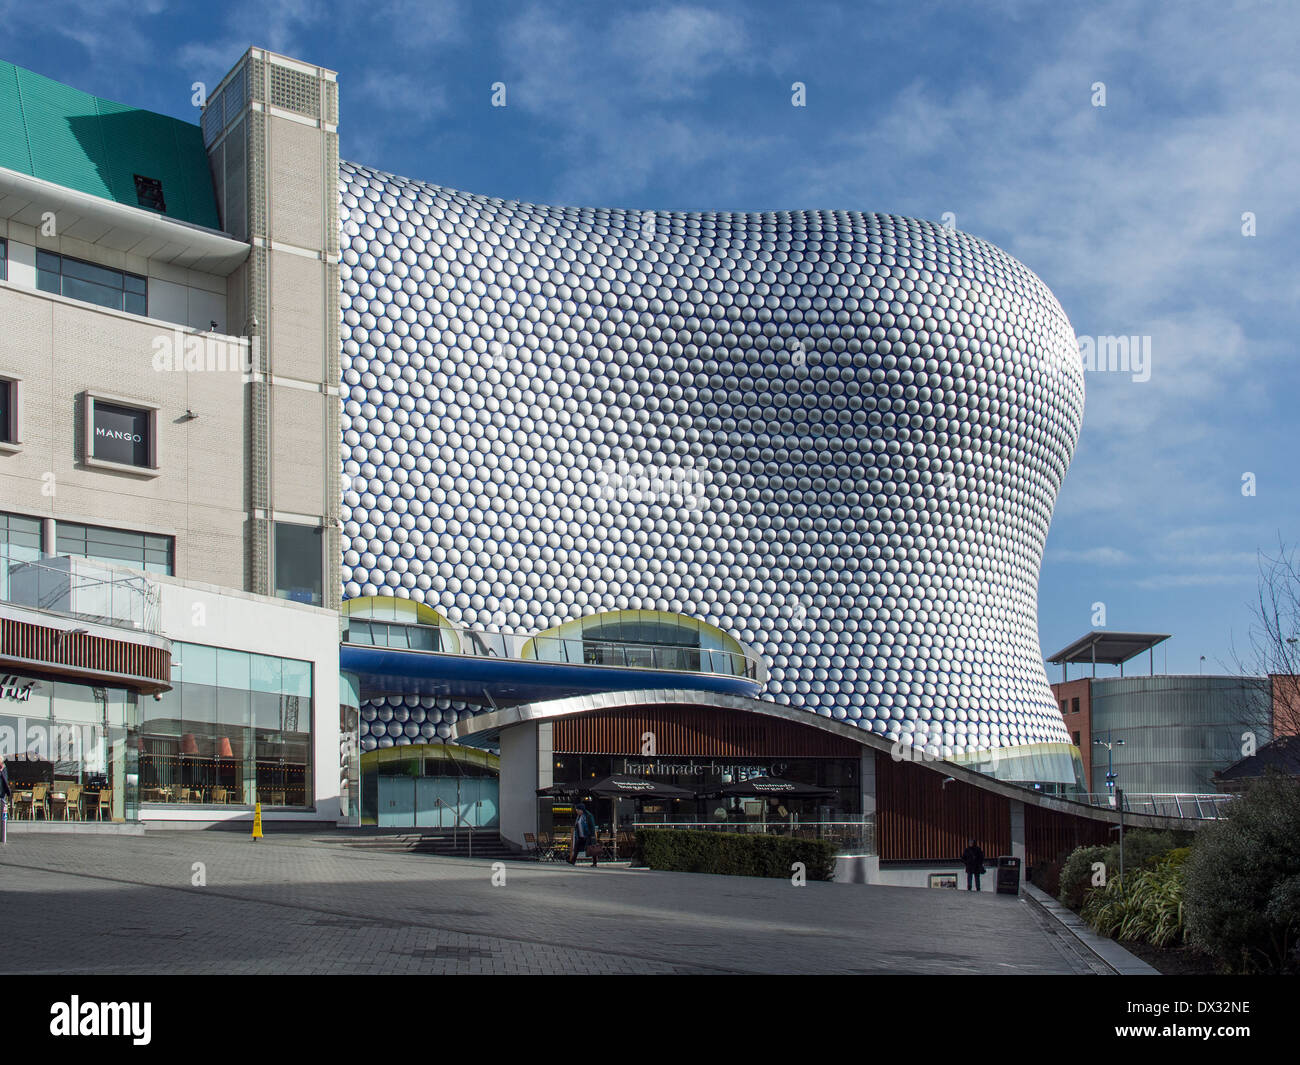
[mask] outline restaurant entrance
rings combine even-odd
[[[630,833],[638,826],[661,824],[712,826],[741,831],[797,831],[798,826],[848,824],[863,819],[859,745],[800,724],[715,708],[644,706],[584,714],[555,720],[552,735],[551,787],[561,795],[538,797],[538,830],[560,839],[572,830],[576,797],[587,803],[602,833]],[[588,790],[611,774],[647,778],[686,790],[688,798],[670,799],[599,795]],[[758,777],[780,778],[824,791],[810,796],[723,796],[724,788]]]

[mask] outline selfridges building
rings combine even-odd
[[[1084,375],[1071,324],[1048,288],[1022,264],[989,243],[922,220],[856,212],[680,213],[546,207],[471,195],[345,163],[340,166],[343,350],[344,598],[393,594],[428,605],[457,625],[491,631],[538,633],[579,617],[629,609],[702,619],[757,651],[767,664],[766,697],[875,732],[934,755],[984,763],[1003,779],[1075,782],[1075,755],[1044,673],[1037,633],[1037,582],[1052,510],[1081,427]],[[475,712],[445,704],[441,720]]]

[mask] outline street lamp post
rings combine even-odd
[[[1105,741],[1099,738],[1094,740],[1094,744],[1106,747],[1108,751],[1108,771],[1106,777],[1106,781],[1108,792],[1112,797],[1112,803],[1114,798],[1116,774],[1113,769],[1113,747],[1126,743],[1123,739],[1113,740],[1109,730]]]

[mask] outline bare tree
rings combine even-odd
[[[1279,540],[1276,554],[1260,551],[1258,597],[1251,610],[1253,621],[1249,631],[1249,648],[1244,657],[1232,652],[1237,671],[1244,675],[1258,675],[1271,679],[1272,697],[1262,705],[1251,700],[1245,709],[1245,721],[1269,739],[1288,734],[1300,734],[1300,563],[1297,548]]]

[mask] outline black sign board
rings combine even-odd
[[[150,443],[149,439],[151,411],[121,406],[96,400],[92,404],[93,413],[92,436],[92,456],[97,459],[145,468],[149,465]]]

